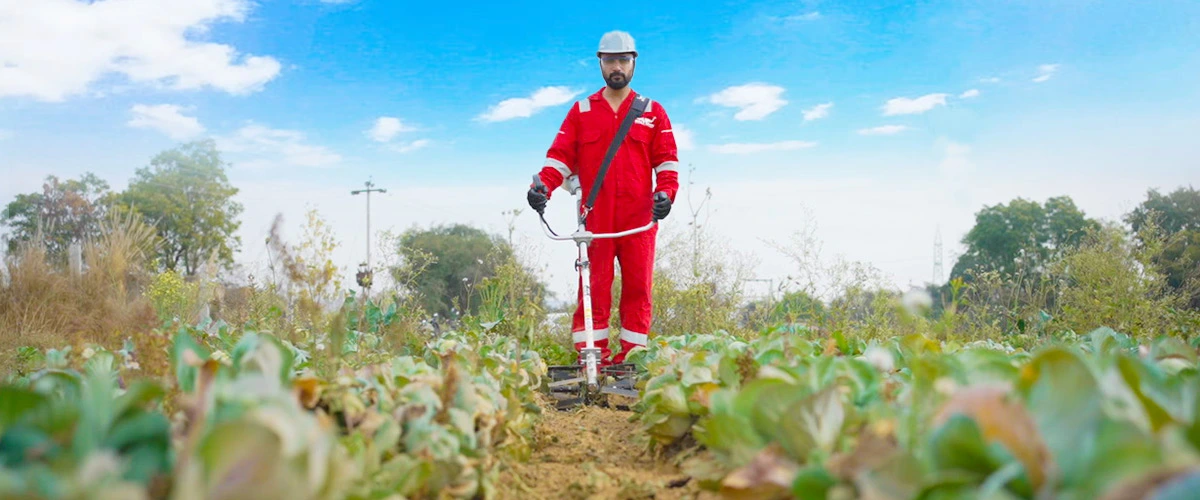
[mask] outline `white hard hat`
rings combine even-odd
[[[637,52],[635,42],[633,38],[629,33],[622,31],[610,31],[602,36],[597,54],[632,53],[636,56]]]

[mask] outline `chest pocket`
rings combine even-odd
[[[608,146],[607,141],[602,141],[603,131],[596,127],[584,127],[580,132],[578,139],[577,150],[577,155],[578,161],[581,167],[588,172],[589,176],[593,175],[599,167],[602,161]]]
[[[639,123],[634,123],[628,132],[626,140],[622,147],[630,150],[626,153],[633,159],[635,163],[640,163],[648,160],[651,149],[651,143],[655,132],[653,128]]]
[[[631,126],[627,136],[634,141],[643,145],[647,145],[650,143],[653,133],[653,129],[649,126],[638,123],[631,124]]]

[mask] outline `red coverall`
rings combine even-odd
[[[590,231],[600,233],[618,232],[643,226],[652,219],[653,194],[661,190],[674,202],[678,190],[677,149],[669,118],[661,105],[651,100],[645,111],[632,125],[610,164],[585,226]],[[610,363],[622,363],[631,348],[646,345],[652,314],[651,298],[657,225],[647,231],[619,238],[593,240],[588,250],[591,269],[594,345],[601,350],[601,363],[609,364],[609,330],[614,258],[619,262],[623,278],[619,306],[621,331],[619,337],[622,350]],[[588,195],[611,142],[637,95],[631,91],[615,114],[601,90],[572,105],[547,153],[546,163],[538,175],[548,191],[547,198],[571,174],[577,174],[584,201]],[[573,340],[577,351],[586,347],[583,308],[577,306],[573,319]],[[582,279],[576,303],[582,305]]]

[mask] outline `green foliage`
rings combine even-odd
[[[173,498],[182,500],[208,498],[218,495],[233,497],[253,496],[300,498],[333,498],[351,477],[353,471],[329,424],[302,406],[291,390],[299,361],[291,346],[271,336],[247,332],[217,359],[214,348],[203,345],[186,330],[181,329],[175,336],[171,358],[176,370],[176,383],[189,397],[187,426],[174,468]]]
[[[644,366],[638,420],[654,445],[671,445],[692,437],[705,451],[685,460],[685,470],[705,488],[735,498],[832,497],[894,499],[949,496],[979,498],[1099,498],[1136,487],[1165,493],[1173,487],[1151,478],[1182,478],[1200,471],[1200,426],[1194,394],[1200,391],[1200,357],[1195,348],[1165,335],[1141,346],[1129,336],[1104,328],[1086,335],[1024,351],[990,341],[963,345],[934,341],[918,333],[871,344],[840,338],[824,341],[784,330],[771,331],[748,343],[723,335],[661,337],[630,356]]]
[[[788,324],[799,323],[804,324],[815,323],[826,317],[827,311],[825,304],[816,298],[801,290],[786,292],[771,308],[766,324],[777,324],[784,323]]]
[[[11,227],[8,252],[15,252],[20,244],[38,239],[45,244],[48,256],[57,263],[65,263],[69,245],[74,242],[80,243],[100,235],[100,224],[108,210],[108,199],[111,195],[108,183],[89,172],[79,178],[62,181],[55,175],[47,175],[41,193],[19,194],[0,211],[0,224]]]
[[[1172,289],[1168,280],[1157,269],[1151,257],[1143,251],[1139,251],[1119,227],[1109,225],[1087,237],[1078,251],[1071,253],[1055,265],[1052,273],[1062,288],[1057,298],[1060,311],[1059,324],[1074,331],[1082,331],[1099,326],[1106,326],[1142,338],[1180,334],[1171,312],[1186,307],[1187,297]]]
[[[1152,261],[1166,274],[1170,287],[1187,294],[1191,308],[1200,308],[1200,190],[1180,187],[1166,196],[1153,189],[1149,191],[1145,200],[1124,218],[1129,223],[1140,245],[1146,247],[1161,247]]]
[[[1099,223],[1086,217],[1068,196],[1052,197],[1044,205],[1018,197],[1009,203],[986,207],[977,213],[975,226],[964,236],[962,242],[967,248],[952,270],[950,277],[970,277],[968,271],[975,269],[986,271],[995,270],[1005,275],[1034,275],[1040,272],[1051,262],[1077,244],[1089,229],[1097,229]]]
[[[277,215],[267,243],[274,253],[271,265],[274,270],[276,260],[280,261],[287,284],[289,307],[298,323],[308,329],[323,329],[324,314],[327,309],[337,303],[343,291],[339,268],[333,260],[333,253],[339,245],[331,227],[314,208],[306,211],[306,220],[302,237],[297,245],[289,245],[283,242],[279,234],[282,217]]]
[[[150,165],[137,170],[127,189],[116,198],[121,210],[131,210],[142,215],[155,226],[163,241],[158,257],[167,270],[182,269],[187,276],[195,274],[200,265],[213,257],[221,264],[232,264],[233,255],[240,245],[240,238],[235,234],[241,224],[238,219],[243,207],[232,198],[240,191],[230,184],[225,173],[225,166],[213,140],[209,139],[185,144],[158,154],[150,161]]]
[[[160,319],[166,322],[177,320],[187,323],[192,321],[199,289],[198,284],[188,282],[177,272],[173,270],[167,270],[155,276],[145,291],[145,295],[151,302]]]
[[[70,498],[148,498],[170,474],[173,457],[169,420],[155,408],[165,394],[163,388],[149,380],[138,380],[119,388],[116,354],[89,347],[82,370],[69,369],[60,362],[61,353],[47,352],[48,367],[24,379],[0,386],[0,496],[7,498],[65,499]]]
[[[482,278],[476,288],[479,295],[479,307],[475,320],[488,325],[499,334],[526,338],[533,337],[542,331],[546,315],[544,307],[545,288],[528,269],[511,254],[491,254],[488,259],[498,259],[493,266],[493,275]]]
[[[694,221],[685,229],[675,232],[663,229],[656,247],[655,270],[653,289],[652,332],[656,335],[671,335],[692,332],[709,332],[719,330],[734,331],[738,329],[739,312],[744,297],[743,280],[749,277],[753,261],[746,256],[737,254],[723,241],[716,237],[705,227]],[[614,281],[614,296],[619,296],[620,288]],[[619,310],[614,309],[614,326],[619,319]],[[620,304],[618,300],[613,300],[614,305]]]
[[[174,422],[160,403],[166,393],[160,385],[116,371],[118,358],[124,368],[137,369],[131,346],[115,354],[89,345],[82,354],[83,371],[68,368],[77,358],[70,349],[50,349],[40,356],[45,368],[0,385],[0,497],[149,499],[258,498],[364,499],[399,495],[404,498],[494,498],[503,460],[527,460],[533,448],[533,431],[541,411],[534,399],[548,372],[543,360],[514,339],[480,330],[457,331],[427,342],[417,354],[391,357],[367,334],[347,336],[325,347],[347,361],[340,371],[321,378],[312,373],[313,356],[331,337],[313,336],[294,343],[269,334],[231,329],[224,325],[203,325],[206,329],[178,326],[168,347],[172,368],[171,389],[179,392]],[[395,319],[394,311],[367,309],[367,322],[380,326]]]
[[[448,317],[479,314],[482,297],[480,288],[484,279],[497,276],[499,267],[513,261],[513,249],[500,237],[466,225],[437,225],[428,229],[412,228],[400,236],[397,250],[403,262],[392,268],[393,277],[399,282],[409,283],[427,313]],[[533,289],[532,296],[542,295],[544,287],[531,278],[521,278],[515,285],[524,289]]]

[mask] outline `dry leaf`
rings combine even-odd
[[[978,385],[959,390],[942,407],[934,419],[934,426],[941,426],[954,414],[963,414],[973,419],[987,442],[1001,442],[1009,452],[1024,465],[1034,490],[1040,488],[1045,481],[1053,465],[1053,459],[1031,415],[1019,402],[1011,398],[1007,388],[993,385]]]

